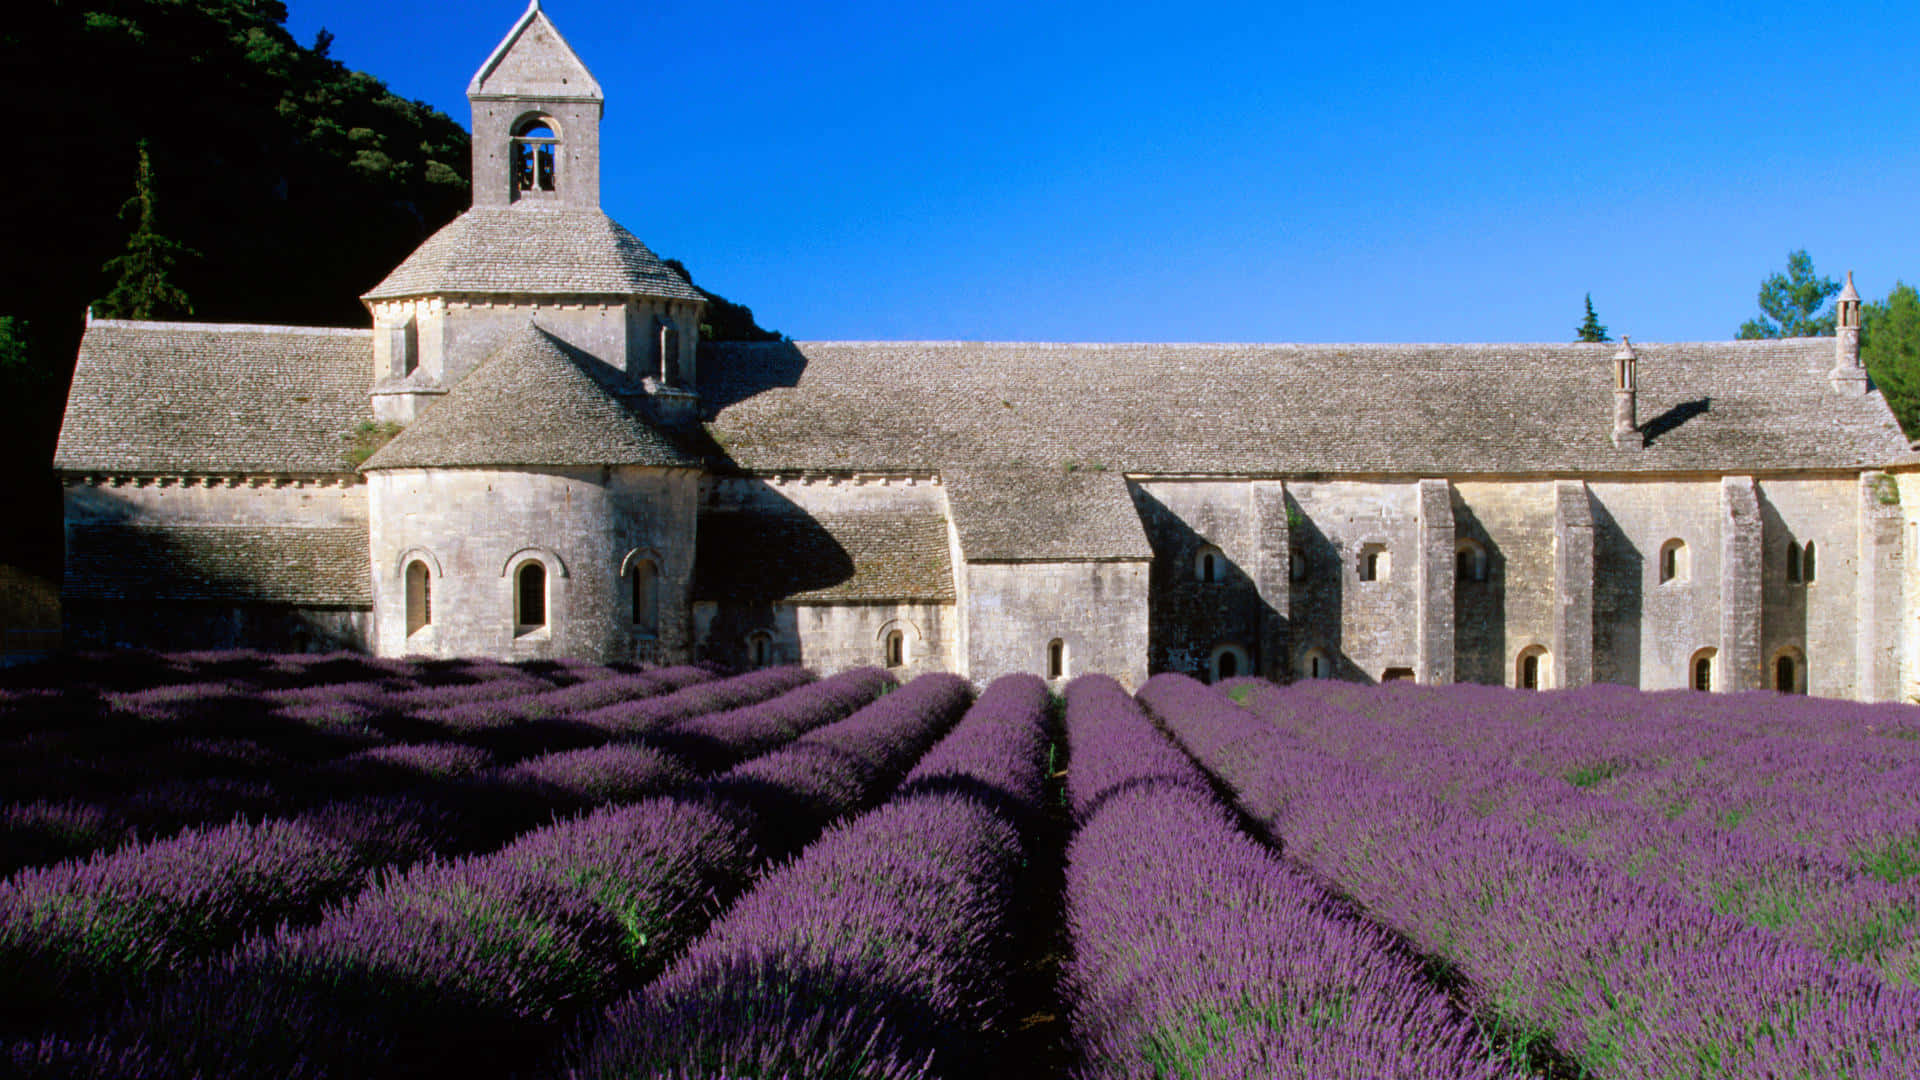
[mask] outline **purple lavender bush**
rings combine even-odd
[[[1076,1074],[1086,1078],[1349,1078],[1359,1080],[1515,1077],[1526,1074],[1499,1064],[1481,1031],[1424,977],[1419,963],[1386,932],[1354,916],[1307,875],[1240,831],[1199,770],[1161,735],[1116,681],[1105,676],[1084,676],[1067,686],[1070,803],[1080,826],[1069,848],[1064,915],[1073,952],[1064,979],[1079,1060]]]
[[[0,1016],[24,1025],[100,1005],[142,981],[158,978],[234,945],[251,931],[315,915],[324,904],[351,894],[378,859],[392,855],[391,847],[364,854],[347,841],[299,820],[236,824],[207,831],[189,830],[171,838],[52,867],[23,870],[0,885],[0,968],[9,974],[0,984]]]
[[[915,767],[893,801],[834,829],[762,881],[662,978],[609,1013],[598,1033],[571,1053],[566,1076],[762,1076],[954,1077],[986,1075],[1002,1036],[1016,886],[1026,855],[1012,811],[1036,814],[1044,797],[1049,694],[1036,676],[1010,676],[991,685],[962,722]]]
[[[646,735],[699,715],[737,708],[775,697],[814,680],[815,674],[797,666],[784,666],[750,672],[728,678],[695,684],[680,690],[643,700],[622,702],[579,713],[573,719],[604,731],[612,738],[632,738]]]
[[[1243,811],[1265,825],[1293,857],[1337,886],[1423,953],[1454,964],[1477,1011],[1516,1041],[1535,1037],[1589,1075],[1638,1079],[1684,1075],[1707,1078],[1766,1076],[1874,1078],[1908,1076],[1920,1048],[1920,994],[1890,988],[1861,966],[1845,964],[1584,860],[1512,823],[1485,819],[1310,747],[1188,677],[1164,675],[1150,679],[1138,698],[1202,764],[1234,791]]]
[[[494,778],[504,785],[527,787],[542,793],[557,805],[595,805],[631,801],[670,790],[692,781],[697,773],[678,758],[650,745],[627,743],[552,753],[529,759],[497,772]]]
[[[880,668],[856,668],[790,690],[777,697],[748,706],[690,717],[647,737],[647,742],[687,762],[696,772],[717,772],[775,748],[814,728],[844,718],[898,684],[892,675]]]

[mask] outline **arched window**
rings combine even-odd
[[[1201,549],[1195,560],[1195,578],[1202,583],[1217,583],[1223,581],[1225,576],[1225,559],[1223,553],[1216,547],[1209,546]]]
[[[543,116],[534,116],[526,119],[516,126],[511,140],[514,186],[516,194],[549,193],[558,190],[559,139],[550,119]]]
[[[516,631],[522,634],[545,628],[548,622],[547,569],[539,560],[531,559],[521,565],[515,576],[516,590],[515,602]]]
[[[1807,692],[1806,677],[1806,667],[1803,654],[1796,647],[1788,647],[1780,650],[1775,656],[1773,668],[1774,690],[1783,693],[1803,694]]]
[[[772,635],[765,631],[756,631],[749,634],[746,641],[749,666],[756,669],[765,668],[772,665]]]
[[[658,631],[658,569],[652,559],[641,559],[632,566],[631,597],[631,610],[632,622],[637,633],[646,636],[656,635]]]
[[[1801,567],[1802,571],[1801,576],[1803,583],[1813,583],[1816,578],[1815,544],[1811,540],[1806,543],[1802,551]]]
[[[1055,638],[1050,641],[1047,646],[1047,670],[1049,679],[1061,679],[1067,677],[1067,647],[1063,639]]]
[[[1548,669],[1549,655],[1544,647],[1539,645],[1532,645],[1522,650],[1516,659],[1515,678],[1514,684],[1516,688],[1527,690],[1538,690],[1547,687],[1550,674]]]
[[[1308,576],[1308,562],[1304,553],[1298,549],[1294,549],[1289,552],[1289,577],[1292,582],[1304,582]]]
[[[1476,541],[1464,539],[1456,543],[1456,582],[1484,582],[1487,576],[1487,560],[1485,551]]]
[[[885,666],[892,668],[904,667],[907,663],[907,646],[905,632],[899,629],[894,629],[887,632],[884,641]]]
[[[1246,672],[1248,665],[1246,652],[1236,644],[1221,644],[1214,649],[1209,666],[1209,681],[1215,683],[1228,679],[1236,678]]]
[[[407,634],[411,636],[432,623],[431,598],[431,580],[429,568],[424,561],[415,560],[408,563],[405,573],[405,607]]]
[[[1802,582],[1802,549],[1798,541],[1790,541],[1788,546],[1786,560],[1786,581],[1791,584],[1797,584]]]
[[[1716,688],[1716,650],[1707,647],[1696,652],[1690,660],[1690,687],[1697,691],[1710,691]]]
[[[1315,680],[1332,678],[1332,661],[1326,652],[1317,648],[1308,650],[1303,656],[1300,670],[1304,677]]]
[[[1390,556],[1384,544],[1370,543],[1363,546],[1360,553],[1358,567],[1359,580],[1368,582],[1388,580],[1390,572]]]
[[[1659,555],[1659,579],[1662,584],[1673,582],[1685,582],[1689,577],[1688,554],[1687,546],[1683,540],[1675,538],[1667,541],[1662,545]]]

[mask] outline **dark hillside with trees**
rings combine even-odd
[[[0,228],[0,355],[0,401],[10,468],[0,496],[17,513],[0,543],[0,560],[56,573],[59,559],[57,499],[47,467],[86,307],[114,293],[129,265],[125,259],[140,216],[121,213],[136,191],[143,140],[150,157],[151,230],[168,243],[167,283],[185,300],[150,314],[199,320],[359,325],[367,318],[356,297],[468,202],[468,135],[457,121],[422,104],[395,97],[380,80],[329,59],[327,35],[306,47],[290,38],[279,0],[14,0],[0,29],[0,85],[23,110]]]
[[[23,104],[0,226],[0,442],[12,465],[0,482],[0,503],[13,511],[13,525],[0,532],[0,562],[57,577],[60,561],[59,502],[49,467],[73,360],[89,304],[103,317],[188,318],[196,321],[365,326],[368,316],[357,298],[469,203],[469,136],[463,123],[421,103],[394,96],[380,79],[330,59],[328,33],[306,46],[290,37],[281,0],[13,0],[0,27],[0,88]],[[754,324],[749,310],[716,297],[710,317],[713,337],[775,337]]]

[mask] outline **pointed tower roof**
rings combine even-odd
[[[533,0],[526,11],[475,74],[467,90],[470,98],[499,97],[532,97],[604,100],[601,87],[543,10],[539,0]]]
[[[1837,298],[1838,301],[1850,301],[1857,302],[1861,299],[1855,287],[1853,280],[1853,272],[1849,270],[1844,288]]]
[[[433,235],[362,299],[366,301],[461,294],[586,295],[641,296],[704,302],[705,296],[657,258],[637,237],[599,210],[538,206],[473,207]]]
[[[701,462],[607,388],[618,373],[529,322],[453,388],[445,398],[365,462],[365,470],[415,467],[637,465],[669,467],[696,466]]]

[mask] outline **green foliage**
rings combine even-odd
[[[661,261],[702,294],[707,300],[705,319],[700,328],[700,341],[735,342],[766,342],[787,340],[782,334],[762,328],[757,324],[749,307],[737,304],[701,288],[694,283],[690,273],[681,261],[669,258]]]
[[[1742,339],[1830,336],[1835,332],[1835,314],[1826,304],[1841,288],[1833,279],[1816,276],[1809,254],[1802,248],[1789,253],[1787,273],[1773,273],[1763,283],[1758,296],[1762,317],[1742,323],[1737,336]]]
[[[192,313],[193,307],[186,293],[172,282],[171,275],[181,258],[199,254],[158,233],[156,199],[149,147],[144,139],[138,145],[138,165],[134,195],[122,207],[121,216],[136,221],[125,252],[106,262],[104,269],[118,278],[110,294],[96,305],[97,314],[104,318],[151,320]]]
[[[390,421],[383,422],[363,421],[343,437],[347,444],[346,457],[351,466],[356,469],[403,430],[403,425]]]
[[[1599,343],[1611,341],[1607,328],[1598,321],[1592,302],[1590,292],[1585,297],[1585,317],[1580,326],[1576,328],[1576,342]]]
[[[1903,282],[1897,282],[1885,300],[1866,303],[1862,307],[1861,357],[1866,369],[1909,437],[1920,437],[1920,291]]]

